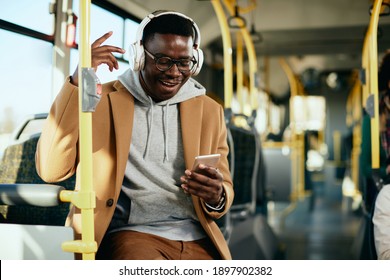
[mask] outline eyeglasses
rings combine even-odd
[[[157,69],[163,72],[169,70],[175,63],[181,73],[185,73],[191,71],[197,62],[194,58],[192,59],[180,59],[176,60],[169,57],[156,57],[151,53],[145,49],[144,49],[146,54],[154,60]]]

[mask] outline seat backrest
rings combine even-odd
[[[242,205],[246,204],[251,203],[252,199],[252,177],[256,154],[256,145],[255,140],[253,136],[250,132],[235,126],[231,126],[230,129],[233,138],[234,146],[234,175],[233,182],[236,187],[235,192],[235,196],[234,205]]]
[[[257,136],[258,139],[257,144],[258,142],[259,154],[259,158],[257,175],[257,179],[256,184],[257,182],[256,193],[256,212],[262,214],[266,216],[268,215],[268,201],[269,197],[266,186],[267,176],[267,168],[265,159],[264,154],[264,150],[262,144],[260,140],[260,136]]]
[[[0,164],[0,183],[9,184],[19,183],[38,184],[43,184],[45,183],[39,176],[36,171],[35,164],[35,152],[39,136],[36,136],[27,140],[8,147],[5,151]],[[41,207],[20,205],[16,206],[12,206],[0,205],[0,223],[7,223],[43,225],[64,225],[67,214],[69,210],[69,203],[63,203],[58,206],[43,208]],[[75,176],[72,176],[70,179],[57,183],[69,190],[73,190],[75,183]]]
[[[284,147],[265,147],[263,150],[264,161],[266,161],[266,177],[265,186],[268,199],[277,202],[291,202],[292,184],[292,163],[290,158],[290,154],[287,154],[283,151]]]
[[[233,219],[238,218],[245,218],[247,215],[256,213],[256,206],[259,174],[260,154],[260,145],[259,138],[255,130],[250,121],[248,121],[249,127],[248,129],[242,128],[237,126],[232,123],[228,123],[228,129],[231,134],[232,141],[229,147],[233,156],[229,158],[233,167],[233,183],[235,187],[235,198],[231,210]]]

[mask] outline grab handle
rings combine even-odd
[[[235,7],[235,11],[234,15],[229,17],[228,20],[228,24],[230,28],[245,28],[246,26],[246,19],[239,15],[238,8],[237,4]]]

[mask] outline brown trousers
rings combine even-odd
[[[221,259],[220,255],[213,244],[208,237],[203,239],[192,241],[177,241],[171,240],[150,234],[133,231],[125,230],[123,231],[115,232],[110,234],[106,234],[100,246],[96,255],[96,259],[106,260],[110,259],[115,260],[204,260]]]

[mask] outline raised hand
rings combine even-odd
[[[98,67],[102,64],[106,64],[109,68],[110,72],[111,71],[119,69],[119,65],[117,60],[113,53],[122,53],[120,54],[126,53],[124,49],[115,46],[107,45],[102,45],[108,38],[112,36],[113,32],[111,31],[98,38],[91,46],[91,65],[96,72]],[[78,87],[78,65],[72,76],[71,80],[74,85]]]

